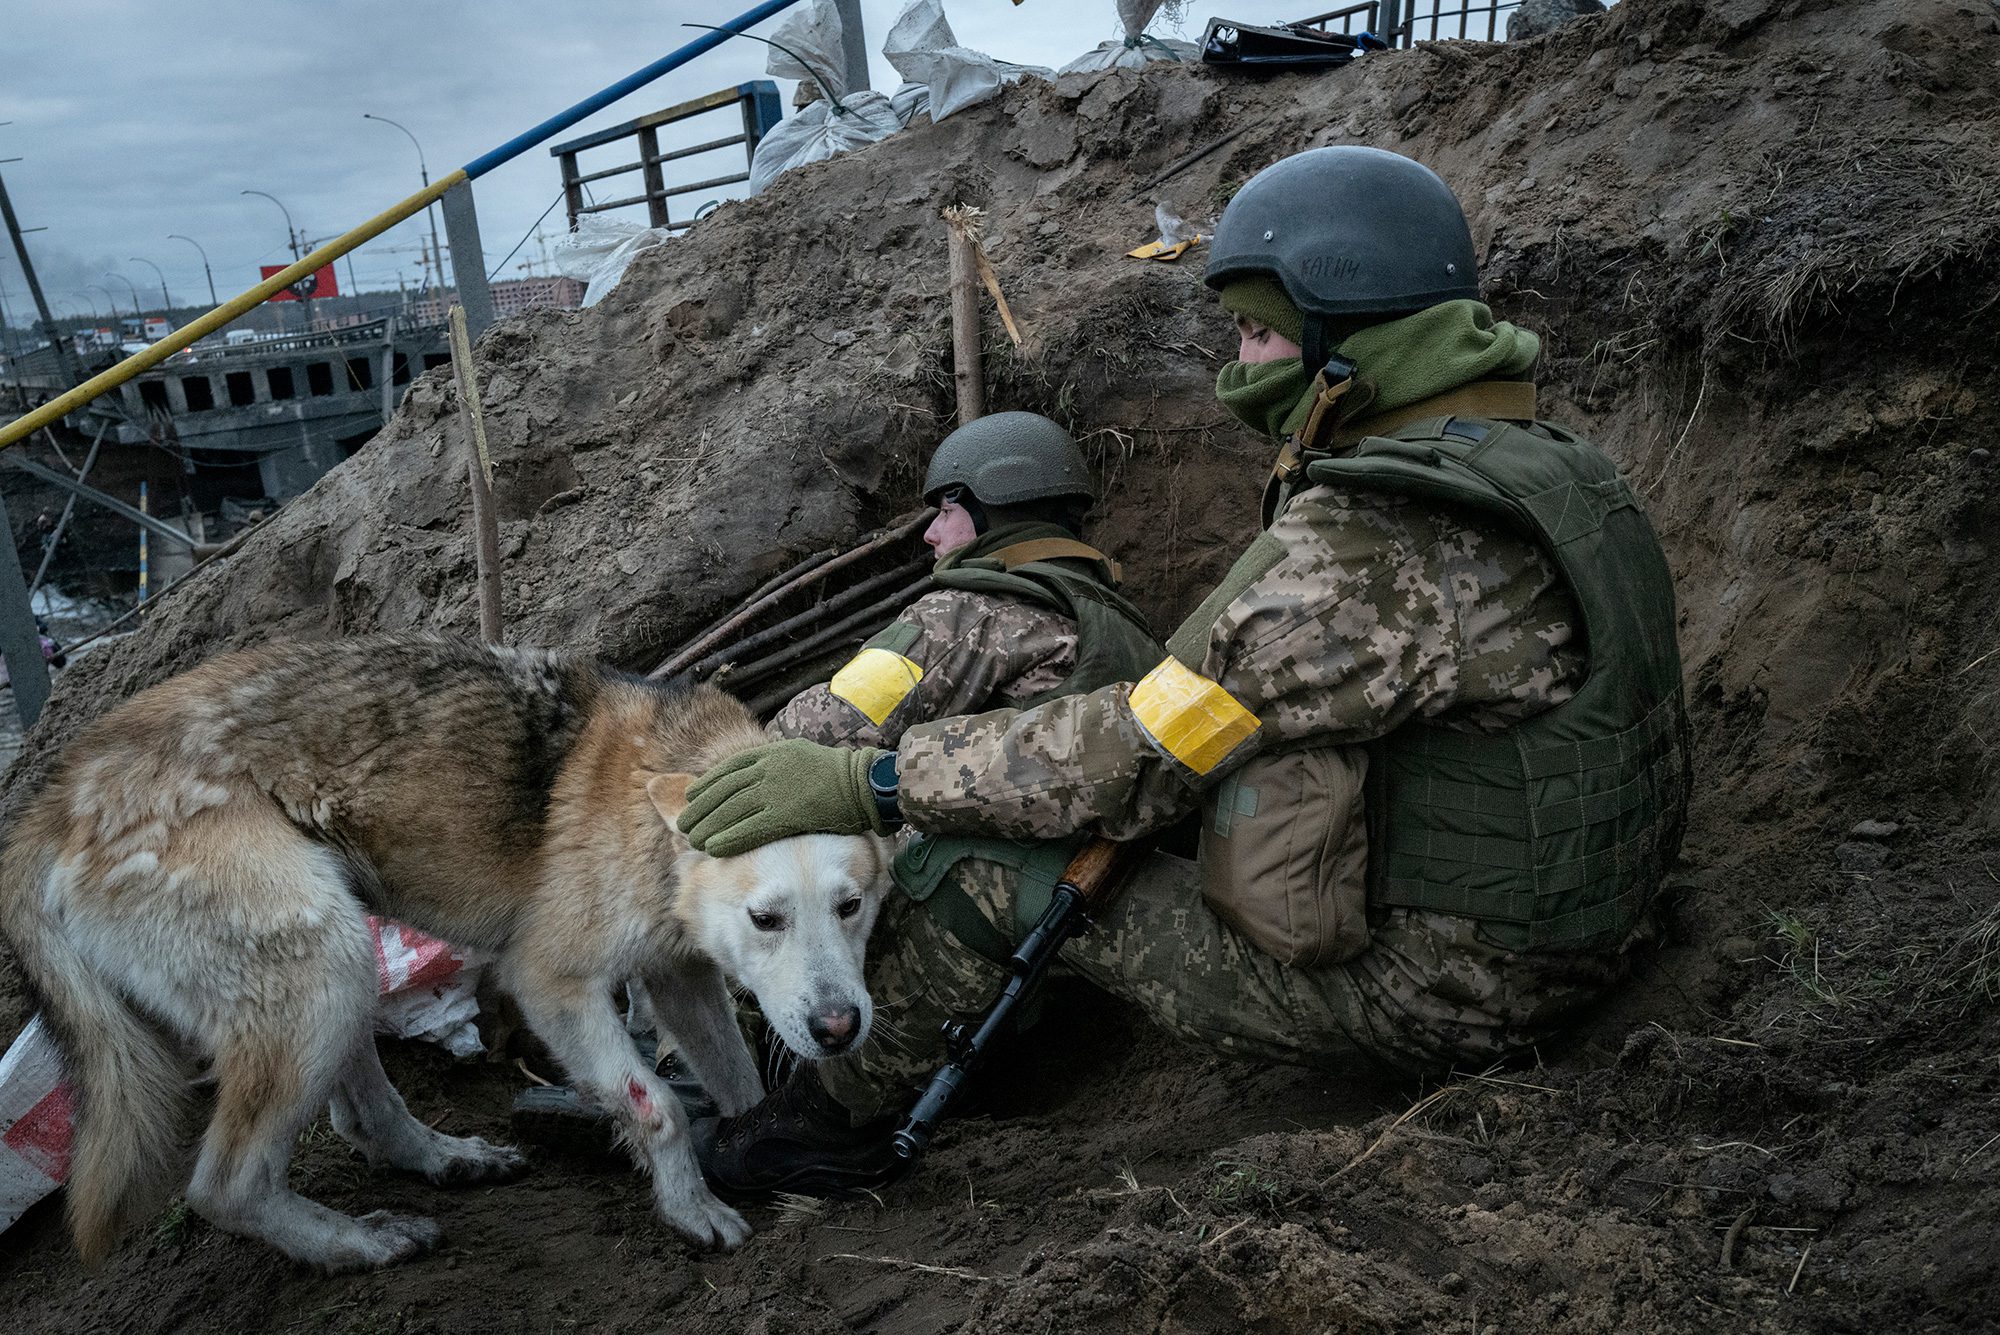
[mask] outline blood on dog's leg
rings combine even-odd
[[[644,981],[661,1024],[690,1070],[725,1115],[735,1115],[755,1105],[765,1094],[754,1057],[742,1034],[728,987],[720,970],[704,962],[690,961],[675,964],[670,972],[651,973]]]
[[[455,1137],[433,1130],[410,1113],[382,1066],[372,1032],[356,1048],[338,1082],[328,1108],[333,1129],[373,1163],[416,1173],[439,1185],[470,1185],[514,1180],[524,1173],[527,1165],[519,1151],[474,1137]]]
[[[617,1118],[622,1136],[652,1177],[656,1207],[666,1221],[700,1244],[733,1247],[748,1239],[752,1230],[738,1213],[715,1198],[703,1181],[687,1133],[686,1120],[678,1099],[640,1060],[601,979],[551,976],[525,961],[515,961],[510,982],[530,1026],[563,1065],[573,1083]]]

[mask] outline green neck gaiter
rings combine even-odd
[[[1047,538],[1075,539],[1077,535],[1060,525],[1047,522],[1018,522],[993,527],[970,542],[939,559],[934,569],[938,571],[950,570],[968,561],[981,559],[1016,543]]]
[[[1223,366],[1218,376],[1216,396],[1226,410],[1249,427],[1277,441],[1301,427],[1310,403],[1308,395],[1313,380],[1297,357],[1287,357],[1279,360],[1255,364],[1233,361]]]
[[[1506,322],[1496,321],[1485,304],[1468,299],[1445,302],[1400,319],[1366,327],[1339,343],[1338,354],[1357,365],[1356,385],[1342,422],[1361,422],[1371,415],[1392,411],[1476,381],[1527,379],[1539,352],[1539,336]]]

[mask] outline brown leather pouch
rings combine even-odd
[[[1367,834],[1362,790],[1369,758],[1359,747],[1318,747],[1257,756],[1216,788],[1205,804],[1199,855],[1204,896],[1213,911],[1265,953],[1294,968],[1323,966],[1348,961],[1367,947],[1366,882]]]

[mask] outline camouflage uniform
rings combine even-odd
[[[1038,705],[911,726],[898,744],[902,809],[913,829],[1050,841],[1088,830],[1124,840],[1163,829],[1198,809],[1206,792],[1260,749],[1303,745],[1361,745],[1414,718],[1490,733],[1570,699],[1585,673],[1574,600],[1534,542],[1401,497],[1314,486],[1298,492],[1232,571],[1233,597],[1211,597],[1174,638],[1175,651],[1259,718],[1260,728],[1226,763],[1200,776],[1157,747],[1131,711],[1129,683]],[[1534,1044],[1621,976],[1625,955],[1514,954],[1486,943],[1474,920],[1412,909],[1373,910],[1369,947],[1343,965],[1291,970],[1256,949],[1207,907],[1192,863],[1155,853],[1133,876],[1105,922],[1063,948],[1064,963],[1188,1039],[1229,1053],[1310,1064],[1341,1064],[1363,1053],[1411,1070],[1489,1061]],[[1045,900],[1052,870],[1031,873],[973,858],[950,872],[945,891],[964,893],[994,934],[969,942],[908,901],[893,903],[868,966],[879,1035],[861,1052],[820,1067],[826,1087],[858,1117],[889,1110],[937,1065],[939,1022],[988,1005],[1002,976],[990,959],[1022,933],[1023,899]]]
[[[823,684],[811,687],[791,700],[769,724],[771,734],[839,746],[895,748],[909,727],[933,720],[1022,704],[1059,686],[1074,670],[1078,643],[1076,622],[1051,610],[1008,597],[945,589],[925,595],[897,618],[899,652],[922,668],[923,676],[879,725]]]

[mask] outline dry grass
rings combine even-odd
[[[1833,310],[1864,292],[1891,311],[1903,286],[1938,274],[1956,262],[1986,254],[2000,234],[2000,178],[1982,169],[1988,153],[1935,139],[1885,138],[1861,145],[1824,135],[1802,146],[1783,170],[1774,169],[1773,184],[1757,226],[1747,240],[1753,247],[1758,234],[1781,238],[1770,250],[1746,261],[1751,275],[1725,299],[1726,312],[1783,339],[1810,315]]]

